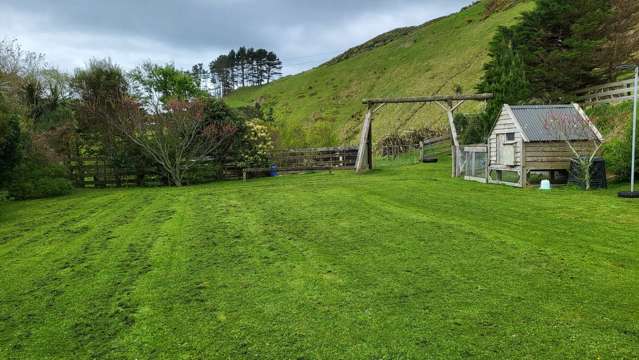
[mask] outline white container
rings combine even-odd
[[[549,180],[542,180],[541,183],[540,189],[546,191],[551,190],[551,184]]]

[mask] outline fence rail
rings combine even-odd
[[[338,148],[322,148],[300,149],[294,149],[283,151],[274,152],[271,157],[270,161],[274,164],[281,168],[296,169],[329,167],[334,168],[354,168],[357,159],[358,147],[340,147]]]
[[[634,80],[628,80],[610,83],[603,85],[587,88],[577,92],[578,102],[588,104],[605,103],[614,103],[633,99],[634,91]]]
[[[118,166],[109,160],[97,157],[74,158],[66,163],[71,179],[76,187],[94,187],[98,188],[111,187],[156,186],[169,185],[168,181],[159,167],[130,165]],[[326,168],[345,169],[354,168],[357,156],[358,147],[342,148],[296,149],[276,152],[271,155],[269,161],[281,168],[305,170],[309,169]],[[244,168],[252,167],[227,160],[222,166],[216,160],[199,161],[192,169],[191,174],[186,180],[187,183],[203,183],[223,179],[242,179]]]
[[[403,144],[385,145],[381,146],[381,155],[384,157],[394,158],[415,149],[421,149],[421,153],[428,153],[429,155],[434,152],[436,147],[450,140],[450,136],[442,136],[440,137],[436,137],[424,140],[417,144],[409,144],[405,143]]]

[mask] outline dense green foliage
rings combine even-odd
[[[191,75],[178,69],[172,64],[160,65],[149,62],[148,61],[131,72],[130,77],[134,95],[145,103],[154,105],[158,100],[165,104],[171,100],[178,100],[182,101],[205,95],[205,92],[200,89],[197,83]]]
[[[624,181],[630,178],[631,170],[632,138],[632,116],[633,104],[631,100],[623,103],[615,105],[609,104],[601,104],[588,109],[588,113],[595,123],[606,139],[602,149],[602,155],[605,159],[609,173],[615,174],[618,181]],[[639,169],[639,159],[637,159],[637,169]]]
[[[565,102],[574,99],[574,92],[602,80],[594,71],[600,66],[597,54],[606,41],[605,25],[607,20],[611,15],[612,9],[610,0],[538,0],[535,10],[524,14],[520,22],[511,29],[513,47],[524,63],[527,79],[530,83],[533,96],[546,102]]]
[[[9,172],[13,169],[18,162],[20,155],[21,132],[20,129],[19,116],[16,114],[11,112],[0,92],[0,188],[6,183]]]
[[[127,141],[113,124],[113,119],[116,115],[122,98],[127,96],[129,83],[125,73],[122,69],[107,59],[102,60],[92,59],[85,68],[77,69],[72,80],[73,89],[81,100],[75,105],[76,113],[74,128],[75,135],[70,147],[66,150],[68,158],[83,156],[97,156],[110,159],[117,164],[140,163],[144,160],[139,151]]]
[[[63,166],[49,163],[44,159],[32,156],[27,159],[19,163],[12,171],[10,177],[10,184],[8,188],[9,196],[17,200],[36,199],[69,194],[72,190],[71,182],[68,179],[66,170]]]
[[[213,184],[187,188],[101,190],[83,191],[61,199],[0,204],[0,358],[165,358],[326,359],[524,358],[557,359],[633,358],[639,350],[636,335],[639,330],[639,235],[639,209],[634,202],[617,199],[615,189],[587,193],[566,189],[544,192],[478,184],[450,178],[450,162],[438,164],[383,168],[364,176],[343,172]]]

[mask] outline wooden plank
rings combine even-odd
[[[563,156],[546,157],[540,157],[528,156],[526,160],[529,162],[559,162],[568,161],[568,162],[573,158],[570,156],[561,157]]]
[[[631,96],[634,92],[633,88],[619,88],[621,89],[616,89],[598,93],[594,93],[581,97],[581,99],[590,100],[595,99],[593,100],[603,99],[601,100],[610,99],[614,99],[626,96]]]
[[[364,99],[362,103],[367,105],[378,104],[416,103],[435,102],[439,101],[441,102],[456,101],[479,100],[488,100],[494,98],[493,94],[487,94],[464,95],[442,96],[413,97],[387,98],[382,98]]]
[[[634,80],[632,79],[628,79],[630,80],[626,80],[615,82],[610,83],[602,85],[594,86],[587,88],[581,90],[577,92],[577,95],[593,92],[604,89],[614,88],[617,87],[628,86],[632,88],[634,84]]]
[[[371,125],[372,117],[372,112],[370,107],[366,114],[362,130],[360,137],[360,142],[358,151],[358,155],[356,163],[356,172],[360,173],[368,170],[369,166],[369,159],[367,159],[368,155],[369,155],[368,142]]]
[[[571,151],[567,144],[563,141],[555,141],[553,142],[545,142],[527,143],[526,146],[528,151],[546,152],[549,151],[562,151],[566,150]],[[593,143],[589,141],[576,141],[571,143],[576,149],[594,149]]]
[[[569,170],[570,166],[570,161],[566,161],[562,162],[527,162],[526,166],[529,171],[550,170]]]
[[[472,152],[487,153],[487,146],[483,145],[471,145],[467,146],[463,146],[462,150],[465,152]]]
[[[634,96],[627,96],[623,97],[606,99],[602,99],[590,101],[586,101],[588,105],[593,104],[600,104],[615,103],[634,99]]]
[[[528,185],[528,173],[526,168],[526,164],[527,162],[525,145],[522,138],[519,141],[519,147],[521,150],[520,156],[521,176],[521,182],[522,188],[526,188]]]

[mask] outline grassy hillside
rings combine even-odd
[[[273,107],[284,146],[316,146],[341,145],[355,142],[360,129],[363,113],[362,99],[367,97],[428,95],[453,93],[456,85],[461,85],[465,92],[473,92],[480,78],[482,67],[487,59],[487,47],[497,26],[513,24],[520,13],[533,7],[530,1],[489,14],[484,0],[456,14],[430,22],[419,27],[399,29],[379,37],[319,67],[298,75],[287,77],[261,88],[243,89],[228,97],[228,102],[235,106],[251,104],[257,101]],[[446,120],[437,105],[428,105],[416,113],[418,105],[399,106],[388,106],[379,113],[376,124],[376,135],[381,135],[394,131],[427,126],[442,128]],[[477,110],[477,104],[470,104],[462,110],[470,113]]]
[[[615,189],[587,193],[567,188],[548,193],[479,184],[449,178],[450,163],[382,168],[361,177],[349,172],[311,174],[242,182],[229,182],[186,188],[85,190],[64,198],[0,204],[0,359],[106,358],[111,359],[426,359],[495,358],[526,359],[634,359],[639,352],[639,235],[639,208],[636,203],[616,198]]]

